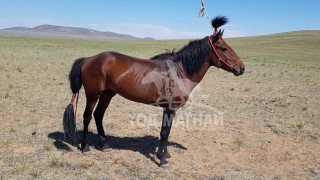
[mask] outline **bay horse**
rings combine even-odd
[[[117,94],[129,100],[141,103],[158,106],[163,108],[163,116],[160,134],[160,143],[156,155],[160,160],[160,166],[167,165],[170,157],[167,147],[168,141],[173,119],[177,110],[185,104],[190,93],[203,78],[210,67],[214,66],[232,73],[236,76],[242,75],[245,69],[245,65],[241,59],[222,38],[224,31],[218,30],[219,27],[227,23],[228,19],[224,16],[218,16],[210,21],[214,30],[214,34],[199,40],[192,41],[177,52],[168,52],[157,55],[149,59],[144,59],[132,57],[116,52],[104,52],[91,57],[77,59],[74,63],[69,74],[70,86],[73,93],[70,105],[66,109],[64,115],[64,130],[66,139],[73,144],[77,145],[77,139],[75,121],[74,102],[82,85],[84,87],[86,98],[86,105],[83,117],[83,135],[80,148],[83,153],[90,151],[87,141],[88,137],[88,127],[93,115],[95,120],[98,134],[98,140],[99,148],[104,151],[110,148],[108,144],[102,123],[104,114],[112,98]],[[93,114],[94,107],[98,101],[98,104]]]

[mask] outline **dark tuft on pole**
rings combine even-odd
[[[213,19],[212,19],[211,23],[212,27],[216,30],[215,31],[220,27],[223,25],[224,25],[229,22],[229,19],[225,16],[217,16]]]

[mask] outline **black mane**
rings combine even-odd
[[[170,52],[168,49],[165,53],[159,54],[151,58],[151,60],[171,60],[175,62],[181,62],[184,69],[189,76],[191,76],[199,71],[205,62],[208,57],[210,53],[210,48],[209,41],[208,37],[202,38],[204,39],[198,40],[190,41],[188,45],[184,46],[183,48],[176,52],[174,50]]]
[[[174,49],[171,51],[167,49],[165,49],[165,53],[163,53],[156,55],[149,59],[152,60],[157,60],[155,59],[159,60],[163,60],[168,59],[175,61],[176,59],[175,55],[176,53],[176,49]]]

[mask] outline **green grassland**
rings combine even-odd
[[[155,162],[154,153],[158,141],[160,122],[149,126],[137,127],[133,123],[135,113],[161,114],[161,109],[128,101],[118,95],[113,99],[104,120],[104,125],[115,147],[111,152],[100,152],[94,148],[97,142],[94,121],[90,124],[92,153],[88,156],[84,156],[75,148],[63,141],[62,126],[62,115],[71,98],[67,77],[73,61],[80,57],[91,56],[104,51],[116,51],[136,57],[148,58],[168,50],[179,49],[189,42],[186,40],[149,40],[145,41],[105,40],[35,37],[7,35],[0,35],[0,179],[169,179],[291,179],[320,178],[320,52],[320,31],[301,31],[264,36],[225,39],[245,62],[247,72],[242,76],[236,77],[222,70],[214,68],[210,69],[200,84],[201,90],[194,94],[194,100],[224,112],[223,125],[210,130],[206,130],[175,125],[170,136],[172,161],[168,169],[159,168]],[[81,89],[77,118],[78,130],[82,128],[82,114],[85,102],[83,91]],[[210,113],[187,104],[185,109],[190,108],[192,113]],[[176,118],[184,116],[179,111]]]

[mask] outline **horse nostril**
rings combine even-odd
[[[245,68],[243,67],[241,68],[240,69],[240,73],[243,74],[245,70]]]

